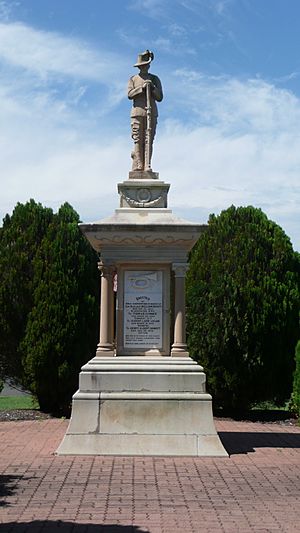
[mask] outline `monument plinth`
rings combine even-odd
[[[79,390],[73,395],[72,414],[68,430],[56,453],[63,454],[174,455],[204,455],[227,456],[215,429],[212,415],[211,396],[206,393],[204,369],[189,357],[186,343],[185,322],[185,275],[188,269],[187,256],[207,226],[189,222],[175,216],[167,206],[168,184],[159,180],[159,175],[151,170],[150,165],[155,130],[149,131],[149,121],[156,124],[147,111],[145,128],[137,129],[135,112],[132,126],[135,149],[133,157],[133,169],[126,180],[118,184],[120,206],[111,217],[91,224],[80,224],[81,229],[93,248],[100,254],[101,288],[100,336],[95,357],[82,367],[79,379]],[[151,98],[162,98],[161,84],[151,75],[152,92],[149,97],[149,84],[144,76],[136,81],[137,87],[130,81],[130,94],[137,94],[139,106],[143,95],[145,107],[153,109]],[[153,54],[148,51],[139,56],[141,69],[145,63],[142,56]],[[141,131],[146,131],[143,145]]]

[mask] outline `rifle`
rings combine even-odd
[[[152,127],[151,122],[151,102],[150,83],[146,83],[146,115],[147,119],[145,145],[145,170],[147,171],[151,170],[150,162],[151,154],[150,156],[151,144],[151,131]]]

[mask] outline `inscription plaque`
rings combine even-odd
[[[158,270],[150,271],[140,270],[142,271],[124,271],[124,348],[162,348],[162,294],[163,296],[162,284],[163,272]]]

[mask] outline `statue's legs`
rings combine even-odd
[[[147,116],[140,116],[138,117],[132,117],[131,120],[132,138],[134,142],[134,149],[131,155],[133,161],[132,166],[132,170],[145,170],[145,156],[146,140]],[[149,162],[151,162],[151,159],[153,147],[153,142],[156,132],[157,118],[152,116],[151,121],[151,133],[149,151]]]

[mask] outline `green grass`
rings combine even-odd
[[[38,403],[32,396],[28,395],[29,396],[0,396],[0,411],[6,410],[6,411],[10,410],[21,409],[39,409]]]
[[[289,401],[287,401],[284,405],[280,406],[276,405],[274,402],[270,401],[263,401],[256,404],[252,407],[252,410],[272,410],[289,411]]]

